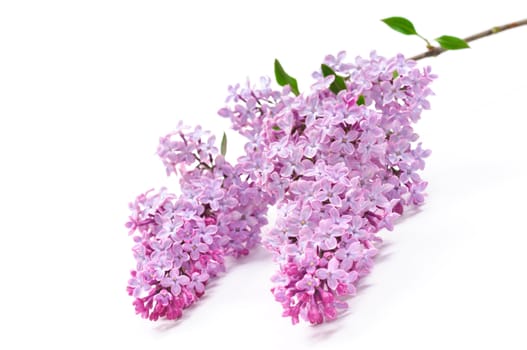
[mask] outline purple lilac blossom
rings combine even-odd
[[[182,194],[178,197],[164,188],[157,192],[150,191],[137,197],[130,207],[132,213],[127,224],[135,243],[132,250],[137,263],[127,287],[128,293],[136,299],[133,303],[138,314],[151,320],[162,318],[173,319],[181,318],[183,310],[196,302],[204,293],[209,280],[225,270],[224,256],[238,257],[245,255],[260,241],[260,228],[267,223],[265,216],[270,197],[259,189],[247,176],[239,165],[233,166],[227,162],[214,145],[215,137],[198,127],[193,130],[185,127],[180,123],[176,131],[160,139],[158,153],[166,168],[167,174],[179,175]]]
[[[381,240],[376,233],[383,228],[391,230],[395,219],[403,214],[405,207],[423,204],[426,183],[417,173],[424,168],[424,159],[430,152],[422,148],[411,124],[417,122],[423,109],[429,109],[428,96],[433,94],[428,86],[435,77],[428,68],[418,69],[415,62],[406,59],[401,55],[387,59],[372,52],[368,59],[358,57],[354,62],[344,62],[345,53],[341,52],[337,57],[327,55],[325,62],[340,76],[346,77],[346,89],[334,94],[329,88],[334,76],[324,78],[320,72],[314,72],[315,82],[309,90],[295,97],[288,86],[281,90],[271,90],[268,80],[262,80],[262,87],[237,85],[229,90],[228,106],[219,111],[219,115],[230,119],[234,129],[247,138],[246,155],[240,158],[238,166],[243,169],[254,184],[269,196],[271,204],[276,204],[278,211],[277,220],[263,239],[264,246],[274,254],[279,269],[271,279],[275,284],[272,290],[276,300],[282,304],[285,313],[295,324],[301,318],[315,325],[334,318],[347,307],[345,299],[355,294],[357,282],[370,271]],[[185,147],[182,152],[178,158],[184,158]]]

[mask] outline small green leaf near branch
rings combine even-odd
[[[381,20],[394,30],[406,35],[418,35],[418,34],[412,22],[407,19],[403,17],[391,17],[387,18]]]
[[[444,35],[440,37],[436,39],[435,39],[443,49],[452,50],[462,49],[470,47],[466,41],[460,38],[452,36]]]
[[[411,21],[403,17],[390,17],[381,20],[391,28],[396,31],[406,35],[415,35],[422,39],[426,44],[427,48],[432,48],[433,46],[431,45],[429,40],[424,37],[416,31],[415,27]]]

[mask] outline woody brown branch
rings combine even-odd
[[[510,29],[525,25],[527,25],[527,18],[519,21],[509,23],[501,26],[497,26],[492,28],[473,35],[467,37],[462,39],[468,43],[482,38],[496,34]],[[412,60],[418,60],[423,59],[429,57],[434,57],[438,56],[448,50],[442,48],[438,46],[431,46],[427,51],[420,54],[414,56],[409,59]]]

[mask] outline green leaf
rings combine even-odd
[[[332,75],[336,78],[334,80],[330,85],[330,89],[333,93],[338,94],[339,91],[347,89],[344,78],[338,75],[334,72],[332,68],[325,64],[322,64],[321,67],[322,73],[324,77],[326,77]]]
[[[401,17],[390,17],[388,18],[382,19],[382,21],[394,30],[406,35],[418,35],[412,22],[405,18]]]
[[[285,71],[280,62],[276,59],[275,59],[274,63],[274,67],[275,75],[277,83],[281,86],[289,85],[293,93],[298,96],[299,95],[299,91],[296,79],[288,75]]]
[[[392,73],[392,79],[395,80],[399,75],[398,71],[396,70],[395,69]]]
[[[276,131],[281,131],[281,128],[279,126],[275,125],[271,127],[273,128],[272,129]]]
[[[221,143],[221,155],[224,156],[226,155],[227,149],[227,137],[225,132],[224,131]]]
[[[365,105],[365,99],[363,95],[360,95],[358,98],[356,103],[360,106],[361,105]]]
[[[460,38],[452,36],[444,35],[434,40],[438,42],[443,49],[452,50],[462,49],[470,47],[466,41]]]

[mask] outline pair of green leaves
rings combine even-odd
[[[394,30],[406,35],[416,35],[425,41],[429,50],[434,48],[429,41],[417,32],[412,22],[403,17],[390,17],[382,20],[387,25]],[[299,93],[297,80],[287,73],[279,61],[275,58],[274,65],[274,70],[277,83],[281,86],[289,85],[293,93],[298,97]],[[457,37],[446,35],[434,39],[439,43],[440,47],[446,50],[453,50],[469,48],[468,43],[462,39]],[[322,75],[325,77],[332,75],[335,77],[334,80],[330,86],[330,90],[337,95],[339,91],[347,89],[344,78],[336,74],[329,65],[321,64]],[[398,77],[398,72],[394,71],[394,79]],[[364,98],[360,102],[359,104],[364,104]]]
[[[275,74],[276,80],[280,86],[290,85],[292,91],[297,97],[299,94],[298,86],[296,79],[292,77],[287,74],[279,61],[275,58]],[[332,68],[325,64],[321,64],[321,69],[323,76],[326,77],[332,75],[334,76],[334,81],[330,84],[329,88],[334,94],[338,94],[341,90],[346,90],[347,88],[344,77],[337,75],[335,71]],[[360,95],[357,100],[357,105],[365,105],[365,99],[363,95]],[[398,75],[397,71],[394,71],[394,75],[393,78],[395,79]],[[274,130],[280,130],[280,127],[273,127]]]
[[[280,62],[275,58],[274,65],[275,77],[278,84],[281,86],[289,85],[293,93],[297,96],[299,95],[299,91],[297,81],[296,79],[287,74]],[[323,76],[326,77],[332,75],[335,77],[333,82],[331,83],[330,88],[331,91],[336,94],[340,91],[346,89],[345,81],[343,77],[336,74],[332,68],[325,64],[321,64],[321,68]]]
[[[391,28],[396,31],[406,35],[415,35],[423,39],[427,43],[427,47],[431,48],[430,42],[418,33],[415,28],[412,22],[405,18],[401,17],[391,17],[381,20]],[[435,39],[443,49],[448,50],[455,50],[460,49],[469,48],[468,43],[464,40],[460,38],[448,35],[444,35]]]

